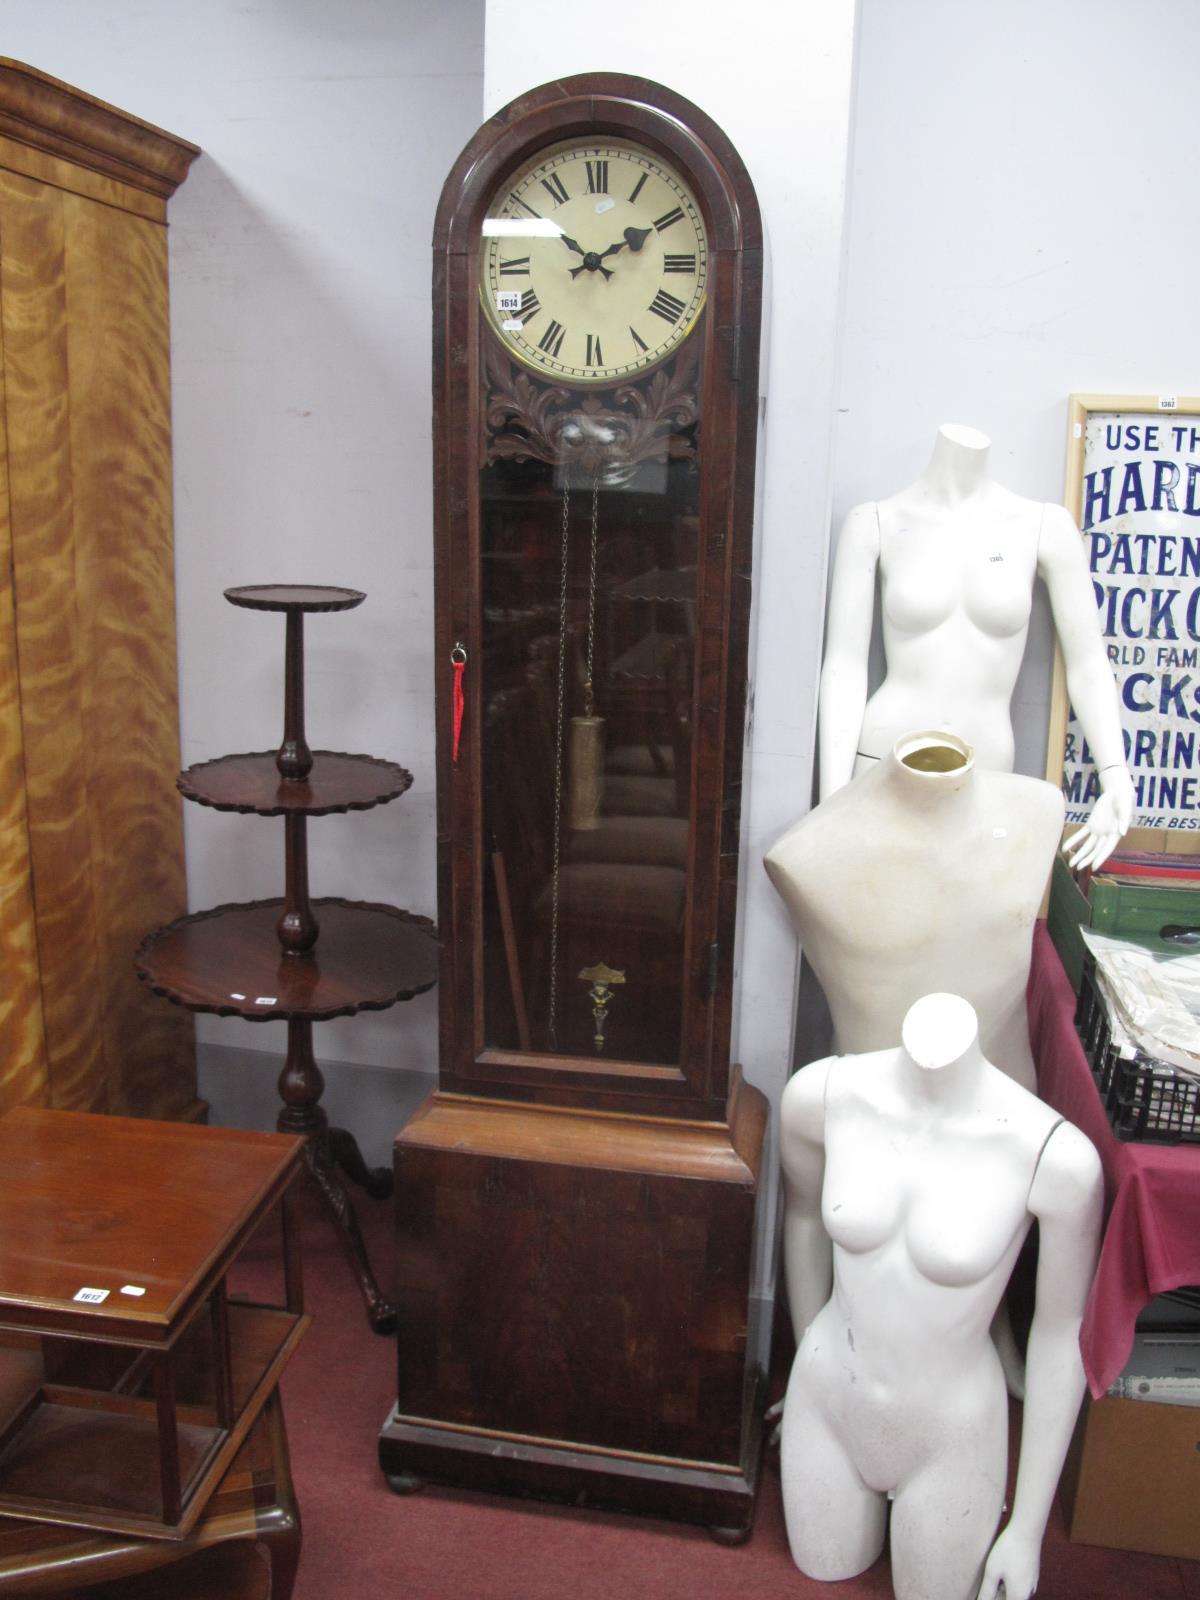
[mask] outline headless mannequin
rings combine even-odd
[[[902,1046],[847,1061],[831,1057],[802,1069],[787,1084],[780,1116],[785,1195],[784,1252],[790,1310],[800,1341],[785,1400],[781,1463],[785,1514],[793,1559],[809,1577],[846,1579],[868,1568],[882,1552],[891,1498],[891,1574],[897,1600],[975,1600],[1028,1600],[1037,1583],[1041,1541],[1085,1384],[1077,1336],[1096,1257],[1102,1198],[1100,1163],[1088,1139],[988,1063],[980,1049],[973,1011],[960,997],[938,994],[921,998],[904,1018]],[[1006,1479],[1008,1400],[988,1327],[1032,1219],[1040,1222],[1037,1300],[1027,1354],[1027,1394],[1013,1516],[993,1545]]]
[[[1049,783],[1009,773],[976,770],[970,746],[952,734],[910,733],[862,776],[799,821],[771,848],[764,861],[829,1002],[838,1052],[860,1052],[895,1045],[906,1010],[922,995],[940,988],[966,997],[979,1014],[983,1051],[1000,1067],[1030,1091],[1036,1086],[1025,1004],[1034,923],[1062,829],[1063,796]]]
[[[1106,655],[1081,538],[1069,514],[1062,507],[1027,500],[1001,487],[988,476],[989,440],[975,429],[947,423],[939,429],[929,467],[917,482],[886,500],[852,508],[842,530],[832,579],[820,697],[820,797],[823,801],[889,751],[899,735],[919,726],[954,730],[974,747],[981,768],[1011,772],[1014,756],[1010,703],[1026,642],[1034,582],[1039,575],[1046,583],[1066,670],[1070,698],[1098,766],[1102,794],[1087,824],[1067,842],[1073,866],[1099,866],[1132,822],[1133,788],[1125,760],[1117,692]],[[876,569],[881,579],[886,679],[867,699],[867,667]]]

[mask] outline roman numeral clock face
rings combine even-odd
[[[660,157],[628,143],[608,141],[573,142],[543,153],[495,196],[484,224],[481,254],[481,294],[490,323],[513,355],[547,375],[572,383],[614,383],[654,365],[678,347],[697,320],[704,302],[707,262],[706,240],[701,212],[683,181]]]

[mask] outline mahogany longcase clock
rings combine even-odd
[[[729,1058],[757,413],[762,250],[758,206],[744,166],[719,127],[681,96],[640,78],[594,73],[547,84],[505,107],[470,142],[443,188],[433,244],[441,1086],[396,1139],[400,1393],[379,1449],[394,1488],[428,1479],[580,1500],[702,1521],[735,1536],[749,1530],[758,1455],[749,1291],[766,1104]]]

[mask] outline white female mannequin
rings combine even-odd
[[[848,1061],[832,1057],[800,1070],[787,1084],[781,1118],[785,1198],[784,1251],[790,1309],[800,1340],[785,1401],[781,1460],[785,1514],[793,1559],[808,1576],[825,1580],[847,1579],[871,1566],[883,1549],[890,1498],[892,1585],[898,1600],[985,1600],[1027,1600],[1036,1587],[1042,1538],[1085,1384],[1077,1337],[1095,1260],[1103,1194],[1099,1161],[1087,1138],[984,1059],[971,1006],[954,995],[929,995],[914,1004],[904,1021],[902,1046]],[[1010,1523],[993,1544],[1007,1476],[1007,1404],[1004,1380],[988,1328],[1033,1218],[1040,1222],[1037,1298],[1027,1355],[1027,1389],[1016,1491]]]
[[[820,692],[820,797],[823,801],[888,752],[899,735],[918,726],[956,731],[974,747],[981,768],[1011,772],[1014,755],[1010,702],[1025,647],[1035,578],[1046,583],[1066,669],[1069,695],[1099,770],[1102,793],[1089,821],[1068,843],[1073,866],[1099,866],[1133,820],[1133,788],[1125,759],[1115,682],[1105,651],[1081,538],[1069,514],[1061,507],[1029,501],[1001,487],[988,476],[989,439],[977,430],[948,423],[940,428],[928,469],[916,483],[885,500],[852,508],[843,527],[834,564]],[[867,699],[867,669],[877,568],[881,577],[886,679]]]
[[[911,732],[865,774],[801,819],[769,851],[764,861],[829,1002],[838,1052],[862,1052],[894,1045],[907,1009],[922,995],[940,989],[965,996],[979,1014],[983,1048],[990,1059],[1031,1091],[1036,1087],[1025,1003],[1035,921],[1062,829],[1063,799],[1053,785],[1020,775],[977,770],[970,747],[954,734]]]

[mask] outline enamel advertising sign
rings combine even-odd
[[[1135,401],[1082,395],[1072,401],[1070,486],[1085,544],[1105,645],[1117,681],[1127,759],[1136,790],[1135,826],[1200,834],[1200,597],[1200,401],[1144,396]],[[1070,712],[1063,742],[1063,783],[1069,823],[1084,822],[1100,792],[1095,768],[1079,725]]]

